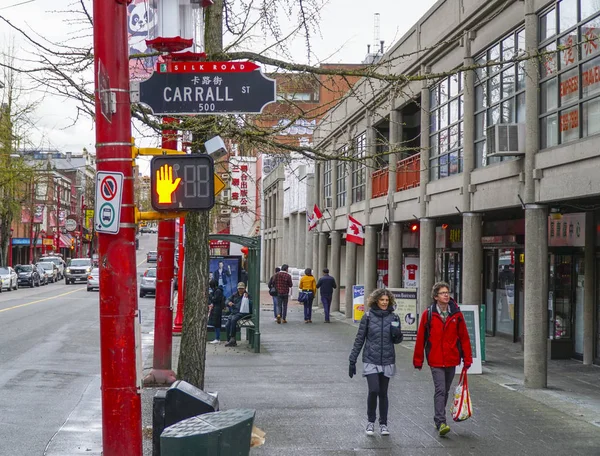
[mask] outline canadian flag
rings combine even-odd
[[[352,216],[348,215],[348,225],[346,235],[346,241],[349,242],[355,243],[359,245],[364,245],[364,238],[363,225],[355,219]]]
[[[308,215],[308,231],[312,231],[317,226],[318,220],[314,215],[312,216]]]
[[[323,218],[323,215],[317,204],[314,205],[313,214],[313,218],[316,218],[316,220]]]

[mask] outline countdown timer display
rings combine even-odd
[[[214,187],[214,160],[208,155],[192,154],[190,155],[171,155],[154,157],[151,162],[151,203],[153,208],[158,211],[194,211],[211,209],[215,204]]]

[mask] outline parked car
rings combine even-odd
[[[150,232],[150,227],[146,226],[144,226],[140,228],[139,232],[142,233],[150,233],[151,231]]]
[[[149,227],[149,231],[147,232],[152,233],[158,233],[158,227],[155,225]]]
[[[52,283],[56,282],[59,278],[59,270],[57,266],[53,262],[47,261],[42,261],[36,264],[36,265],[44,269],[48,277],[48,281]]]
[[[47,255],[40,258],[40,262],[51,262],[56,265],[56,266],[58,270],[58,274],[56,278],[56,280],[60,280],[64,277],[65,263],[65,262],[62,257],[58,256]]]
[[[99,290],[100,283],[99,280],[99,268],[93,268],[89,274],[87,278],[87,291],[89,292],[96,288]]]
[[[157,258],[158,256],[157,251],[149,251],[147,254],[147,263],[153,262],[157,262]]]
[[[65,283],[67,284],[71,283],[73,284],[77,281],[87,281],[88,276],[92,269],[92,260],[89,258],[77,258],[73,259],[70,259],[66,269],[65,270]]]
[[[9,291],[18,289],[18,275],[12,267],[0,267],[0,293],[4,287]]]
[[[44,270],[41,266],[35,265],[35,267],[39,274],[40,278],[40,285],[47,285],[50,281],[49,275],[48,274],[45,269]]]
[[[149,268],[142,274],[142,279],[140,285],[140,293],[139,295],[141,299],[147,295],[145,294],[156,294],[156,268]]]
[[[28,286],[32,288],[35,286],[40,286],[41,282],[41,279],[39,271],[36,265],[30,264],[23,265],[15,265],[15,272],[17,273],[18,281],[18,285],[24,286]]]

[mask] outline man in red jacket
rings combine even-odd
[[[472,363],[472,354],[470,341],[463,315],[456,303],[450,299],[448,283],[438,282],[432,287],[432,298],[434,302],[422,314],[417,336],[413,358],[413,364],[415,368],[420,370],[423,365],[425,351],[428,363],[431,369],[435,389],[434,400],[434,422],[440,436],[444,436],[450,431],[450,427],[446,424],[445,410],[447,403],[449,391],[455,374],[456,367],[463,359],[465,368],[469,369]]]

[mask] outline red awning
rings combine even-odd
[[[71,242],[72,236],[69,234],[62,234],[61,232],[59,242],[59,248],[70,248],[71,246]]]

